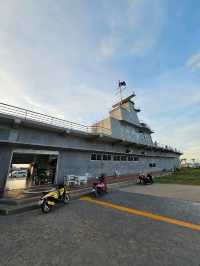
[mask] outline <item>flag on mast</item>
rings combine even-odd
[[[119,81],[119,87],[126,86],[126,82],[124,81]]]
[[[118,84],[118,88],[120,96],[120,101],[122,104],[122,98],[123,100],[122,93],[122,92],[125,88],[126,90],[126,82],[124,81],[120,81],[119,79]]]

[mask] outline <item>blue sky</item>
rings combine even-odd
[[[116,100],[115,94],[118,79],[127,81],[127,94],[134,90],[137,95],[135,102],[141,109],[140,117],[148,123],[154,130],[153,138],[161,143],[170,144],[184,151],[184,157],[200,159],[200,142],[199,138],[200,130],[200,91],[199,87],[200,81],[200,3],[196,0],[129,0],[113,1],[61,0],[57,1],[47,0],[0,0],[0,91],[1,101],[12,104],[51,114],[74,121],[89,124],[97,121],[106,116],[112,105]]]

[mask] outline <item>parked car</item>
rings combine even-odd
[[[12,171],[9,175],[9,177],[19,178],[22,177],[26,177],[27,175],[27,170],[14,170],[16,171]]]

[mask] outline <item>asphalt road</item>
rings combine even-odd
[[[68,206],[56,207],[49,215],[44,215],[38,210],[17,215],[0,217],[0,266],[21,265],[68,265],[95,265],[121,265],[154,265],[195,266],[200,265],[200,231],[189,228],[128,213],[110,207],[102,206],[92,202],[76,200],[71,202]],[[194,224],[200,224],[200,204],[170,199],[124,192],[120,191],[116,191],[105,196],[101,200],[122,206],[156,214],[187,222]]]

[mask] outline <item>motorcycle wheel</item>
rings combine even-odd
[[[49,213],[51,211],[52,207],[50,204],[49,206],[46,202],[42,204],[41,207],[43,213]]]
[[[70,195],[67,193],[65,193],[63,200],[64,205],[65,204],[69,203],[70,199]]]

